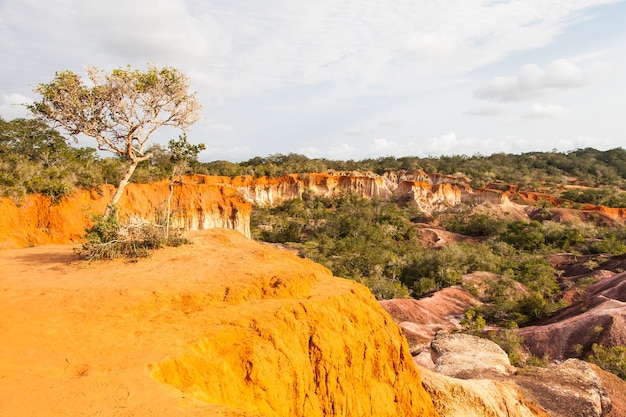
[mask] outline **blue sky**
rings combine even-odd
[[[192,142],[207,144],[201,160],[225,159],[235,162],[258,156],[291,152],[335,159],[357,159],[386,156],[513,153],[553,150],[565,151],[586,147],[608,149],[623,146],[626,109],[626,2],[597,0],[463,0],[315,0],[106,0],[0,0],[0,115],[6,119],[28,115],[19,104],[37,99],[32,87],[52,79],[56,70],[69,69],[84,74],[85,67],[96,66],[107,70],[128,65],[144,69],[147,63],[175,67],[188,74],[203,106],[202,119],[187,135]],[[155,142],[167,142],[170,132],[155,137]],[[88,138],[81,138],[82,146],[95,146]]]

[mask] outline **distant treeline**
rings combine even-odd
[[[235,175],[278,176],[290,173],[338,171],[350,171],[371,172],[382,174],[389,171],[412,170],[421,169],[429,173],[436,173],[469,177],[477,188],[488,182],[500,181],[523,186],[536,185],[546,182],[560,184],[575,183],[588,186],[611,185],[623,188],[626,184],[626,151],[622,148],[601,151],[591,148],[587,148],[566,152],[533,152],[516,155],[512,154],[498,153],[487,156],[476,154],[471,156],[461,155],[422,158],[413,156],[399,157],[388,156],[372,159],[338,161],[321,158],[308,158],[302,155],[291,153],[287,155],[276,154],[265,157],[256,157],[240,163],[233,163],[226,161],[218,161],[201,164],[213,175]]]
[[[277,176],[293,173],[339,171],[373,172],[379,174],[389,171],[422,169],[427,172],[470,177],[473,188],[479,188],[490,182],[500,181],[531,189],[542,187],[547,183],[553,185],[579,185],[596,188],[566,190],[568,199],[585,203],[606,203],[613,196],[626,188],[626,151],[622,148],[600,151],[590,148],[564,152],[534,152],[521,154],[463,155],[420,158],[411,156],[397,158],[388,156],[374,159],[339,161],[322,158],[311,158],[293,153],[257,157],[241,162],[217,161],[209,162],[191,161],[187,173],[230,176],[248,175],[257,176]],[[7,122],[0,117],[0,195],[17,197],[29,193],[44,193],[56,198],[68,194],[73,187],[92,188],[104,183],[117,184],[125,170],[127,161],[120,158],[102,158],[94,148],[78,148],[71,146],[66,138],[40,121],[29,119],[15,119]],[[141,164],[133,176],[133,182],[149,182],[167,178],[172,168],[167,149],[156,145],[151,149],[155,157]]]

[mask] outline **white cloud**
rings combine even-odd
[[[390,148],[390,143],[387,139],[383,138],[377,138],[372,142],[374,142],[370,149],[374,152],[377,153],[385,152],[389,150]]]
[[[477,116],[493,116],[500,115],[504,113],[504,107],[497,105],[489,105],[487,106],[483,106],[471,109],[466,112],[466,114]]]
[[[23,32],[7,30],[3,39],[9,46],[16,36],[32,40],[45,55],[77,71],[76,65],[142,65],[148,62],[178,66],[190,74],[197,85],[210,89],[210,95],[227,97],[251,95],[286,86],[329,84],[331,99],[357,94],[370,95],[416,92],[451,83],[450,77],[457,77],[471,70],[500,60],[512,52],[546,45],[577,18],[580,11],[613,0],[531,0],[487,5],[478,1],[443,0],[434,3],[423,0],[399,0],[390,4],[370,0],[266,1],[261,8],[254,3],[192,0],[80,0],[3,0],[1,14],[19,22]],[[0,52],[0,62],[10,58]]]
[[[552,62],[544,69],[534,64],[528,64],[523,66],[517,75],[509,77],[496,77],[487,83],[479,87],[475,92],[475,96],[481,99],[501,101],[515,101],[535,97],[543,94],[550,90],[581,87],[590,84],[598,72],[598,66],[594,66],[584,70],[565,59],[560,59]]]
[[[311,156],[309,157],[315,158],[321,156],[322,154],[319,148],[312,146],[307,146],[305,147],[301,147],[298,152],[301,154]]]
[[[553,105],[533,104],[528,112],[523,115],[524,118],[546,118],[550,119],[565,118],[570,114],[570,110],[560,105]]]
[[[432,137],[428,139],[421,144],[420,154],[444,155],[459,154],[459,140],[454,132],[450,132],[436,137]]]
[[[345,160],[359,158],[359,153],[357,149],[350,145],[346,143],[336,144],[330,146],[327,152],[330,157],[341,160]]]
[[[201,0],[0,0],[0,74],[0,112],[6,117],[11,108],[2,92],[27,96],[37,82],[48,82],[60,68],[78,71],[91,64],[107,69],[129,64],[142,69],[147,62],[175,66],[189,75],[204,107],[202,120],[191,133],[212,145],[211,154],[235,159],[273,153],[283,153],[303,145],[306,154],[348,158],[367,157],[378,151],[396,155],[473,153],[472,149],[503,149],[512,146],[529,146],[528,142],[512,143],[503,138],[513,130],[526,140],[545,134],[529,117],[563,116],[568,110],[544,103],[564,103],[581,117],[550,125],[549,135],[561,128],[564,136],[619,137],[623,91],[624,39],[613,34],[596,39],[589,29],[607,19],[607,12],[626,10],[622,5],[597,8],[615,0],[527,0],[521,1],[395,0],[391,3],[371,0],[267,0],[261,5],[248,1]],[[486,100],[464,114],[501,118],[460,117],[471,105],[469,77],[493,71],[492,63],[511,69],[508,57],[517,62],[538,62],[484,84],[475,95]],[[579,45],[571,45],[571,28],[592,35]],[[602,83],[595,81],[601,68],[594,61],[608,62],[615,71],[607,72]],[[572,57],[545,65],[560,46]],[[533,102],[543,103],[541,107],[527,109]],[[526,117],[506,118],[515,113]]]
[[[210,53],[209,35],[208,31],[216,24],[205,16],[203,21],[194,15],[186,0],[111,0],[104,2],[97,0],[83,0],[74,3],[77,14],[76,18],[84,37],[88,36],[93,42],[105,47],[108,52],[118,57],[135,61],[138,56],[154,60],[170,62],[177,58],[201,58]]]
[[[225,133],[229,133],[234,131],[235,129],[231,126],[226,124],[216,123],[209,123],[208,128],[209,130],[214,131]]]
[[[32,103],[34,101],[30,98],[17,93],[13,93],[6,95],[2,95],[3,101],[0,105],[0,115],[7,120],[10,120],[16,118],[20,118],[27,117],[29,113],[25,106]]]
[[[226,143],[222,143],[208,142],[206,148],[206,150],[201,153],[201,156],[206,156],[206,158],[201,158],[209,160],[216,158],[216,155],[219,159],[240,160],[250,154],[251,148],[246,145],[240,145],[232,146],[232,144]]]

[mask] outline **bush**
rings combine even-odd
[[[524,340],[522,336],[517,333],[517,326],[513,324],[509,327],[499,332],[489,332],[487,336],[490,340],[498,344],[507,354],[512,365],[516,367],[520,367],[525,365],[527,356],[529,356],[524,344]]]
[[[190,242],[179,234],[173,234],[166,239],[162,225],[148,222],[137,217],[133,217],[123,225],[119,223],[117,212],[115,210],[107,216],[96,216],[94,225],[86,231],[86,241],[77,252],[89,261],[103,259],[126,258],[132,259],[148,257],[151,251],[166,246],[178,246]]]
[[[388,279],[380,275],[373,275],[375,276],[365,277],[354,279],[358,282],[368,287],[377,300],[382,300],[402,298],[408,298],[410,297],[408,289],[400,282],[396,280]]]
[[[473,214],[469,215],[461,214],[457,214],[447,217],[442,221],[441,226],[447,230],[456,233],[472,236],[480,237],[495,236],[500,234],[506,229],[506,221],[495,219],[491,216],[484,214]]]
[[[545,240],[543,227],[541,223],[537,221],[526,222],[521,220],[517,220],[507,224],[506,230],[500,235],[500,239],[506,243],[511,245],[521,251],[532,252],[536,252],[543,248],[545,244]]]
[[[618,346],[607,348],[599,344],[594,343],[592,346],[593,354],[588,357],[589,361],[597,365],[603,369],[616,375],[626,381],[626,347]]]

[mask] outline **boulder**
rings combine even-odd
[[[464,316],[465,311],[474,306],[481,303],[466,290],[455,287],[451,287],[438,291],[427,297],[419,299],[402,299],[384,300],[379,303],[389,313],[402,329],[408,341],[411,352],[414,356],[423,351],[428,351],[436,333],[442,330],[456,330],[461,328],[459,322]]]
[[[587,417],[604,417],[611,411],[612,405],[611,399],[600,378],[589,363],[574,359],[569,359],[563,362],[547,368],[527,368],[522,374],[515,377],[516,384],[529,393],[528,398],[550,412],[550,415],[556,417],[570,417],[574,416]]]
[[[449,333],[439,332],[431,345],[432,356],[435,364],[435,371],[448,376],[465,379],[490,378],[499,378],[513,374],[517,370],[510,363],[507,353],[498,345],[490,340],[471,335],[459,333]]]
[[[441,417],[550,417],[547,413],[524,398],[519,388],[511,382],[482,379],[458,379],[434,372],[420,367],[423,387],[430,393],[436,409]]]

